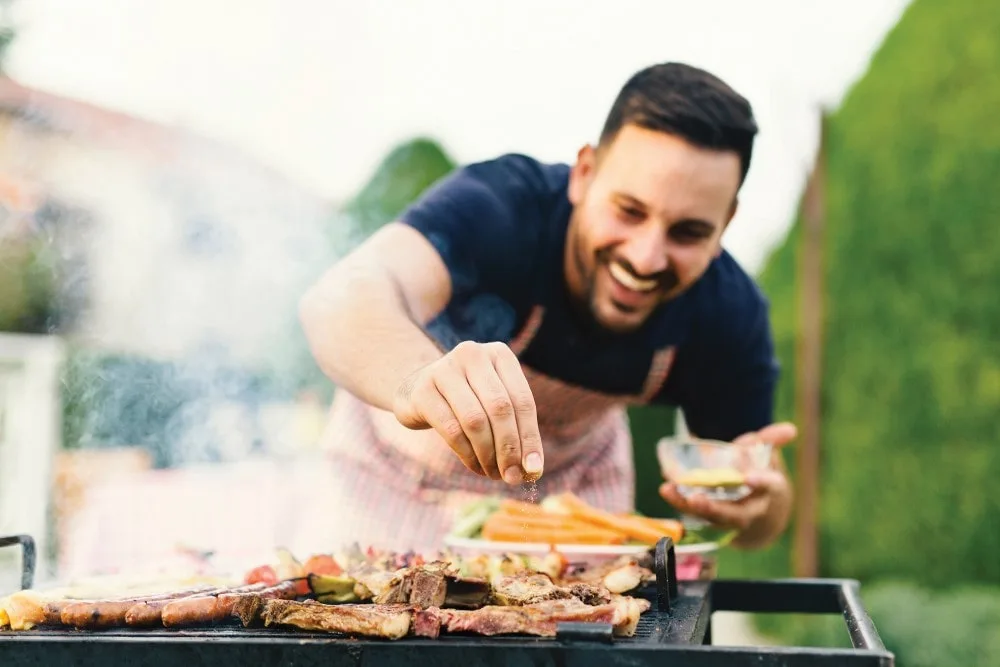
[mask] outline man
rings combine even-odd
[[[522,495],[521,482],[537,479],[541,495],[569,489],[594,504],[619,513],[633,508],[634,472],[625,406],[658,402],[679,406],[695,435],[728,440],[760,437],[782,446],[796,436],[792,424],[770,424],[777,373],[765,300],[750,279],[721,247],[721,235],[737,209],[737,194],[749,168],[756,126],[749,103],[712,74],[681,64],[661,64],[638,72],[622,87],[596,146],[583,146],[574,165],[548,165],[518,154],[466,166],[432,187],[419,201],[326,273],[301,301],[301,319],[312,350],[323,371],[339,386],[325,438],[336,462],[321,505],[336,515],[334,531],[322,539],[400,549],[437,549],[451,525],[456,507],[478,494]],[[791,488],[777,454],[774,469],[750,479],[754,494],[738,504],[682,499],[668,482],[660,493],[681,511],[741,529],[736,543],[750,548],[768,544],[786,528],[791,504]]]

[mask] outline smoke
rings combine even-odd
[[[159,466],[245,457],[261,446],[262,434],[253,432],[260,408],[270,402],[294,400],[296,392],[323,384],[301,359],[304,345],[296,318],[297,296],[333,257],[328,204],[222,148],[201,140],[175,142],[166,160],[140,153],[140,160],[120,152],[103,160],[107,189],[72,201],[86,211],[89,219],[66,220],[61,253],[59,294],[74,295],[72,325],[65,330],[75,349],[64,383],[70,409],[64,434],[66,447],[141,446],[149,448]],[[235,411],[243,432],[236,437],[219,426]],[[89,169],[101,169],[101,162],[86,161]],[[226,446],[222,441],[246,443]]]

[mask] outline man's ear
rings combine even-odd
[[[596,151],[589,143],[579,149],[576,161],[570,171],[568,187],[568,198],[574,206],[579,205],[584,199],[587,191],[596,171]]]

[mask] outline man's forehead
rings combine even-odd
[[[633,126],[626,126],[610,144],[602,148],[598,178],[609,192],[632,197],[649,206],[690,207],[728,210],[738,190],[740,179],[740,164],[738,155],[734,152],[717,151],[692,145],[680,137]]]

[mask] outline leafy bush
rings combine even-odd
[[[1000,498],[994,481],[1000,477],[997,412],[1000,407],[1000,347],[996,346],[1000,307],[997,297],[1000,202],[993,193],[1000,173],[1000,129],[991,116],[1000,99],[1000,42],[1000,7],[971,0],[943,3],[915,0],[874,57],[869,70],[830,120],[828,135],[827,223],[824,252],[825,294],[822,406],[821,561],[823,574],[871,580],[891,576],[937,585],[964,582],[1000,583],[1000,530]],[[784,369],[778,417],[793,418],[799,225],[772,258],[760,281],[773,303],[775,334]]]

